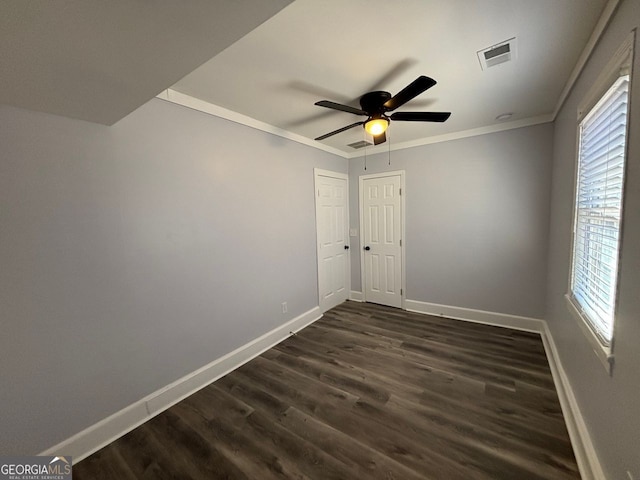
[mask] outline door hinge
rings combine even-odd
[[[401,197],[402,193],[402,188],[399,188],[399,194]]]
[[[399,240],[400,247],[402,247],[402,239]]]
[[[403,289],[400,290],[401,296],[403,295]]]

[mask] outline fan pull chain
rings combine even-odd
[[[390,133],[388,136],[387,134],[388,152],[388,164],[390,167],[391,163],[390,152],[391,142],[391,138]]]
[[[367,139],[366,134],[363,133],[363,138],[365,142],[365,146],[364,147],[365,151],[364,160],[364,169],[366,172],[367,168]]]

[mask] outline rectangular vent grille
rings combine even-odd
[[[510,53],[510,46],[509,44],[505,44],[488,51],[485,51],[484,54],[485,60],[490,60],[498,56]]]
[[[347,146],[357,149],[363,148],[363,147],[372,145],[373,144],[367,141],[361,140],[362,141],[355,142],[347,145]]]
[[[510,39],[477,52],[478,57],[482,70],[493,67],[500,64],[516,59],[516,39],[514,38]]]

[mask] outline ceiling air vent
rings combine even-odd
[[[516,46],[516,39],[515,37],[477,52],[482,70],[485,70],[489,68],[515,59],[517,51]]]
[[[357,142],[349,144],[347,146],[357,149],[363,148],[363,147],[372,145],[373,144],[367,141],[362,140]]]

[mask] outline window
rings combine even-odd
[[[613,81],[609,78],[608,87],[603,95],[595,98],[595,103],[581,118],[579,125],[579,139],[574,218],[572,260],[569,300],[599,344],[608,362],[611,357],[616,298],[626,152],[627,123],[630,79],[627,67],[621,70],[619,62]]]

